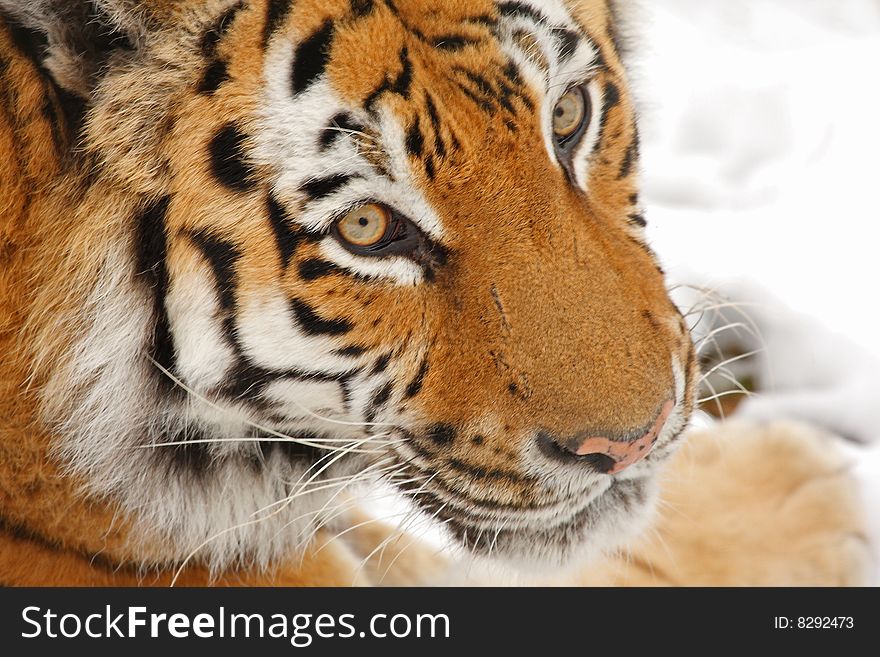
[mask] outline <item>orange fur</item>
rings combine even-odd
[[[415,154],[411,158],[414,184],[442,219],[449,258],[430,285],[364,284],[356,278],[333,274],[316,281],[304,280],[296,266],[321,254],[318,244],[303,243],[286,269],[280,261],[266,212],[266,188],[275,173],[265,164],[253,165],[254,188],[223,187],[212,172],[208,149],[217,131],[232,123],[243,131],[247,148],[260,125],[267,1],[245,3],[215,47],[227,66],[228,81],[209,96],[197,91],[207,65],[196,43],[229,2],[186,3],[152,0],[134,6],[119,0],[118,28],[149,56],[131,65],[125,53],[114,53],[103,77],[59,59],[43,71],[14,43],[14,31],[0,19],[0,91],[10,101],[0,107],[0,355],[0,584],[167,585],[181,560],[174,538],[143,527],[139,517],[64,460],[57,435],[90,381],[69,384],[77,356],[70,347],[87,335],[103,294],[127,294],[133,284],[102,288],[136,250],[133,218],[159,199],[166,199],[167,266],[172,288],[210,270],[192,235],[206,233],[231,245],[241,254],[234,264],[236,298],[262,302],[277,290],[316,309],[319,317],[352,323],[344,346],[395,356],[388,368],[402,388],[421,371],[417,396],[403,405],[419,430],[435,425],[451,426],[459,438],[453,445],[422,447],[439,479],[485,503],[527,508],[547,502],[552,493],[523,466],[520,458],[538,429],[565,438],[584,432],[629,433],[653,422],[659,409],[675,393],[671,361],[680,362],[688,382],[680,400],[684,416],[693,407],[697,368],[686,324],[667,296],[664,279],[641,235],[625,218],[636,206],[637,174],[629,164],[636,139],[634,109],[614,41],[610,10],[603,0],[572,2],[575,16],[599,48],[604,65],[593,82],[617,99],[602,115],[602,132],[587,191],[575,190],[563,170],[548,158],[539,116],[527,89],[498,112],[480,112],[455,83],[456,70],[478,70],[500,88],[506,58],[492,39],[454,51],[428,47],[427,40],[452,33],[475,39],[487,31],[462,19],[496,11],[490,0],[397,0],[399,17],[384,3],[363,21],[348,20],[349,0],[295,2],[275,38],[304,39],[330,17],[336,20],[327,77],[342,98],[356,105],[401,68],[399,52],[404,48],[412,68],[411,94],[385,95],[381,102],[404,127],[429,123],[424,106],[429,93],[446,120],[434,139],[457,141],[458,149],[437,161],[431,174]],[[363,581],[352,549],[339,539],[319,551],[323,534],[297,563],[260,569],[238,564],[216,574],[198,555],[179,581],[186,585],[346,585]],[[60,102],[73,92],[90,109],[82,126],[65,123]],[[388,534],[378,530],[361,532],[363,557]],[[405,558],[401,562],[401,581],[429,568]],[[305,200],[292,195],[284,201],[291,212]],[[388,155],[371,154],[380,168]],[[131,367],[151,369],[145,358]]]
[[[352,99],[361,99],[395,63],[373,58],[365,68],[362,54],[371,49],[390,55],[405,41],[415,64],[415,94],[429,81],[461,144],[461,153],[442,163],[426,195],[446,220],[455,259],[434,286],[442,292],[429,298],[421,288],[359,291],[352,281],[331,280],[305,288],[289,269],[283,288],[320,307],[323,316],[359,316],[351,341],[373,350],[407,342],[413,348],[397,365],[399,378],[411,378],[419,366],[417,355],[431,344],[433,362],[418,403],[419,415],[489,436],[481,446],[466,439],[448,455],[478,468],[508,467],[512,434],[542,425],[564,435],[591,427],[623,432],[645,424],[670,393],[669,354],[688,360],[690,343],[650,255],[618,219],[635,190],[634,179],[614,176],[633,136],[632,110],[619,61],[607,42],[602,48],[609,75],[624,96],[606,119],[607,141],[588,199],[577,196],[550,165],[531,124],[515,130],[501,112],[489,121],[448,104],[465,101],[444,79],[451,64],[476,68],[504,63],[490,45],[438,56],[407,36],[383,9],[357,28],[341,23],[330,71],[336,87]],[[100,252],[119,248],[119,236],[130,230],[127,214],[158,194],[173,194],[168,218],[169,266],[172,277],[200,266],[186,232],[206,229],[238,245],[243,255],[237,270],[240,294],[257,298],[280,276],[259,198],[218,189],[207,169],[203,150],[221,120],[250,125],[261,80],[259,42],[265,8],[256,3],[242,12],[219,51],[229,58],[231,82],[211,100],[191,92],[199,60],[170,40],[155,47],[157,62],[173,61],[175,66],[153,66],[149,72],[125,68],[98,86],[85,130],[85,159],[62,168],[60,153],[51,153],[50,124],[34,110],[55,92],[50,82],[7,41],[0,50],[13,59],[2,84],[19,95],[26,117],[6,117],[2,127],[7,151],[36,149],[23,166],[5,157],[2,179],[9,181],[11,207],[3,213],[2,349],[14,356],[3,372],[3,516],[6,522],[64,549],[105,554],[110,561],[164,563],[162,543],[130,545],[130,519],[109,500],[82,497],[83,480],[61,471],[42,419],[64,411],[52,407],[55,391],[45,387],[53,371],[65,366],[68,346],[82,328],[75,319],[100,271]],[[401,3],[403,20],[437,34],[455,29],[462,16],[492,12],[492,3]],[[288,23],[301,37],[329,16],[342,17],[349,3],[296,3]],[[151,2],[141,15],[159,32],[208,14]],[[591,1],[578,9],[600,45],[608,31],[605,5]],[[476,214],[511,217],[488,242],[468,218]],[[496,483],[490,497],[524,502],[536,492]],[[587,252],[601,253],[602,263],[588,279],[571,274],[590,265]],[[390,101],[395,112],[405,122],[415,111],[399,98]],[[475,409],[492,409],[497,425],[476,422]],[[547,358],[546,344],[574,359]],[[534,262],[529,270],[504,266],[505,261]],[[535,290],[549,302],[536,315]],[[641,363],[638,368],[619,369],[620,362]],[[82,175],[90,166],[98,169],[91,180]],[[53,148],[70,147],[72,134]],[[490,201],[477,203],[474,188]]]

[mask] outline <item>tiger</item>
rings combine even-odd
[[[0,354],[0,583],[7,585],[171,585],[332,586],[435,583],[455,575],[447,557],[419,541],[408,551],[394,539],[406,531],[371,515],[362,491],[387,485],[470,558],[572,583],[859,583],[865,570],[859,502],[833,445],[807,426],[728,426],[682,441],[698,400],[700,367],[687,319],[670,298],[664,271],[647,242],[639,190],[640,148],[636,102],[627,79],[629,4],[615,0],[0,0]],[[697,508],[697,521],[656,520],[657,502]],[[680,577],[663,560],[670,554],[687,563]],[[397,562],[376,564],[387,548]]]

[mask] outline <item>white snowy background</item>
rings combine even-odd
[[[776,388],[764,399],[751,400],[742,411],[758,418],[792,416],[823,424],[874,445],[850,449],[868,504],[877,560],[880,564],[880,268],[880,0],[653,0],[645,3],[649,21],[640,30],[634,83],[640,94],[644,134],[643,177],[650,237],[673,279],[719,288],[755,305],[746,308],[758,321],[767,346],[761,362]]]

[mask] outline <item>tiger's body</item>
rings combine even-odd
[[[612,548],[648,523],[661,465],[673,455],[694,405],[698,369],[687,325],[667,295],[664,278],[644,240],[637,186],[638,136],[618,43],[615,13],[603,0],[528,2],[394,0],[119,1],[71,2],[1,2],[0,229],[0,462],[0,582],[10,584],[375,584],[363,565],[388,535],[354,525],[343,485],[380,478],[394,484],[474,554],[555,570]],[[401,581],[428,583],[431,558],[418,549],[400,560]],[[850,561],[827,578],[857,579]]]

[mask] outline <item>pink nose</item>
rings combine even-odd
[[[596,455],[607,457],[615,464],[605,472],[609,474],[616,474],[622,471],[645,458],[651,451],[674,406],[673,401],[668,401],[663,407],[651,429],[642,437],[633,441],[617,441],[604,437],[590,437],[585,439],[574,451],[576,455],[584,457]]]

